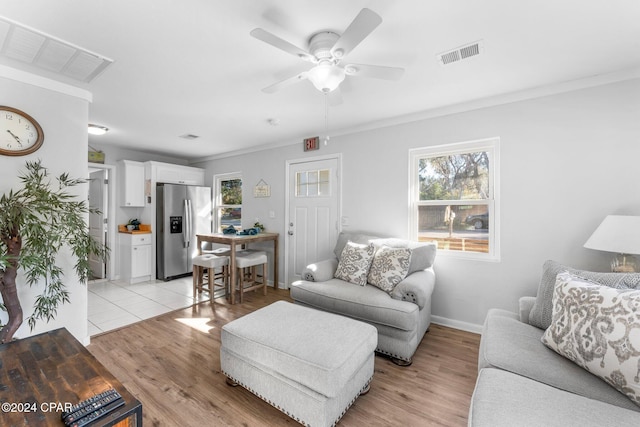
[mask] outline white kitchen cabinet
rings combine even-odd
[[[125,160],[123,160],[117,163],[120,171],[119,176],[120,186],[120,207],[145,207],[145,196],[144,192],[145,180],[145,170],[144,163]]]
[[[203,169],[179,165],[169,164],[156,162],[152,162],[155,169],[155,181],[158,183],[166,183],[190,185],[203,185],[204,181],[204,171]]]
[[[121,233],[119,235],[120,263],[121,279],[131,284],[151,280],[152,276],[152,233],[137,234]]]

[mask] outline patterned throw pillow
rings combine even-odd
[[[383,246],[375,253],[368,275],[368,283],[377,287],[386,292],[392,292],[395,287],[401,280],[405,278],[409,269],[411,258],[411,250],[407,248],[394,248]]]
[[[372,244],[367,245],[359,244],[348,241],[343,250],[334,277],[352,283],[357,284],[361,286],[365,286],[367,282],[367,277],[375,249]]]
[[[529,323],[541,329],[545,329],[549,327],[551,323],[552,313],[552,298],[556,282],[556,277],[558,273],[565,271],[584,279],[595,282],[600,285],[604,285],[612,288],[623,289],[640,289],[640,273],[613,273],[595,272],[579,270],[565,266],[552,260],[544,262],[543,273],[538,290],[535,303],[529,315]]]
[[[624,394],[636,404],[640,406],[640,290],[618,289],[598,285],[566,272],[558,274],[554,291],[552,323],[542,337],[542,342],[550,348],[602,379]]]

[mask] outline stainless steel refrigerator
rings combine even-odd
[[[198,253],[196,234],[210,233],[212,228],[212,197],[211,188],[205,187],[158,183],[156,189],[156,212],[157,218],[156,225],[157,229],[156,248],[156,268],[157,278],[161,280],[169,280],[192,273],[192,257]]]

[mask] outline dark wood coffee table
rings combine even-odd
[[[91,426],[142,426],[142,406],[104,366],[78,341],[66,329],[62,328],[27,338],[0,345],[0,402],[2,409],[0,416],[0,424],[10,426],[65,426],[60,417],[65,408],[112,388],[116,389],[125,401],[125,405],[118,408],[94,422]]]

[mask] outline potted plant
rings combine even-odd
[[[77,200],[67,189],[87,182],[82,179],[72,179],[65,173],[56,178],[53,183],[46,169],[40,160],[26,163],[26,171],[19,177],[23,187],[0,196],[0,292],[3,308],[8,312],[8,321],[0,331],[0,343],[9,342],[23,322],[23,312],[18,296],[16,279],[19,268],[23,270],[26,283],[30,286],[44,280],[44,292],[36,297],[33,314],[26,320],[32,330],[39,319],[53,320],[59,305],[69,301],[69,294],[63,281],[63,270],[58,264],[58,254],[62,248],[68,248],[76,259],[75,270],[81,281],[86,281],[90,275],[89,254],[105,259],[108,249],[90,237],[85,215],[91,211],[84,200]]]

